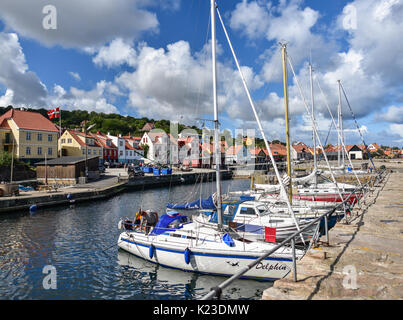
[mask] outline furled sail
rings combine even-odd
[[[199,199],[192,202],[188,202],[183,204],[177,204],[169,203],[167,204],[167,208],[172,209],[189,210],[206,209],[216,209],[216,202],[217,204],[216,194],[214,193],[207,199]]]
[[[317,170],[313,170],[311,174],[308,175],[303,177],[299,177],[293,178],[293,182],[297,182],[303,184],[307,182],[312,181],[317,174],[321,172]]]

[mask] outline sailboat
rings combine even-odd
[[[311,206],[312,207],[332,207],[334,202],[340,202],[344,201],[352,206],[362,197],[362,193],[357,188],[357,186],[349,184],[341,183],[334,184],[333,182],[329,183],[318,183],[317,179],[320,172],[317,164],[316,139],[315,132],[313,129],[313,157],[314,167],[312,171],[307,177],[295,178],[292,180],[298,185],[294,189],[294,194],[292,194],[291,181],[289,181],[289,193],[294,204]],[[265,194],[259,198],[262,201],[274,202],[282,198],[278,193],[274,192],[277,186],[261,184],[256,186]],[[338,126],[337,124],[338,131],[339,145],[345,143],[342,135],[342,124],[340,91],[339,87]],[[312,114],[313,122],[314,120],[314,99],[312,77],[313,68],[311,62],[309,65],[310,75]],[[336,170],[344,169],[344,153],[340,154],[340,147],[338,156],[339,162],[339,167],[331,169]],[[287,151],[287,175],[291,178],[291,171],[290,153]],[[285,84],[285,97],[286,95],[286,74],[284,74]],[[309,202],[315,202],[316,204],[309,204]],[[285,51],[285,45],[282,50]],[[285,129],[288,133],[288,128]],[[286,52],[282,54],[287,55]]]
[[[217,92],[216,57],[215,12],[216,0],[211,0],[210,6],[211,18],[212,52],[213,94],[215,135],[214,139],[216,156],[217,224],[206,226],[190,221],[189,217],[182,215],[178,212],[172,211],[163,214],[151,232],[145,233],[142,228],[138,228],[130,221],[120,220],[117,227],[125,229],[120,235],[118,241],[119,247],[137,256],[161,265],[182,270],[214,275],[230,276],[276,246],[274,243],[252,241],[242,238],[239,234],[223,226],[220,168],[221,161],[218,134],[219,127],[218,116]],[[282,278],[290,272],[292,265],[292,249],[287,247],[281,247],[270,256],[260,262],[244,274],[244,278],[264,280],[272,280]],[[297,260],[304,256],[304,251],[296,249],[295,254]]]

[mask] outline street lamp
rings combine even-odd
[[[93,124],[88,127],[85,127],[85,175],[87,179],[88,177],[88,163],[87,165],[88,157],[87,138],[87,134],[88,130],[92,129],[96,124]]]

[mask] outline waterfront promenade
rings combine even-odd
[[[85,184],[80,184],[41,191],[35,190],[31,191],[21,192],[19,196],[3,197],[0,198],[0,213],[10,213],[15,211],[28,210],[34,204],[36,208],[60,205],[67,205],[79,202],[104,199],[110,197],[127,190],[142,190],[150,188],[165,187],[169,187],[174,185],[195,183],[205,181],[210,181],[215,180],[215,171],[208,169],[194,169],[189,172],[174,171],[172,175],[157,175],[147,174],[143,177],[139,176],[129,180],[125,169],[107,169],[106,174],[100,179],[96,181],[90,181]],[[222,171],[222,179],[230,179],[233,175],[228,171]]]
[[[403,184],[402,186],[403,172],[395,171],[388,175],[382,183],[375,187],[360,209],[356,208],[353,213],[354,220],[349,224],[338,223],[329,233],[329,247],[323,244],[316,248],[311,249],[297,264],[297,282],[294,282],[292,272],[285,278],[275,282],[273,286],[263,292],[262,299],[273,300],[296,299],[300,300],[323,299],[403,299]],[[325,240],[323,235],[321,241]]]

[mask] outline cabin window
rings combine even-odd
[[[267,208],[263,206],[259,206],[258,208],[257,206],[258,213],[261,214],[267,211],[266,209]]]
[[[254,208],[252,208],[242,207],[241,210],[241,214],[254,215],[256,215]]]

